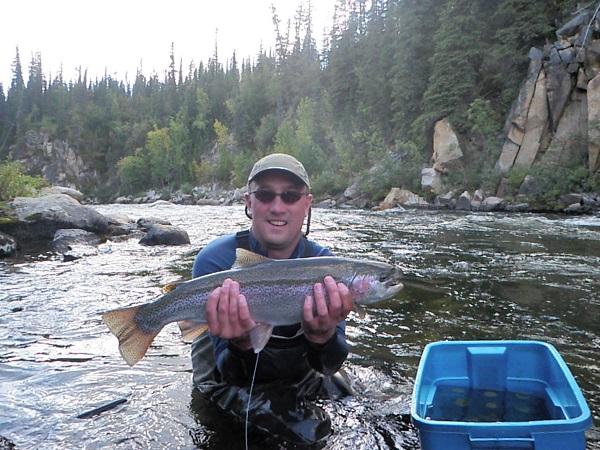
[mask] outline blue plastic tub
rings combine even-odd
[[[412,399],[411,414],[413,422],[418,429],[422,450],[528,449],[537,450],[585,450],[585,432],[592,424],[590,411],[578,386],[561,356],[551,344],[535,341],[456,341],[432,343],[426,346],[419,365]]]

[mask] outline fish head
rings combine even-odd
[[[349,285],[349,288],[353,295],[355,303],[361,305],[370,305],[386,299],[392,298],[403,289],[403,285],[400,281],[402,273],[399,269],[389,264],[378,262],[369,262],[358,266]]]

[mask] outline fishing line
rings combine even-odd
[[[248,450],[248,430],[249,416],[249,412],[251,400],[252,393],[255,380],[260,352],[256,354],[255,364],[253,373],[249,392],[245,420],[245,449]]]

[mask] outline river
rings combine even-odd
[[[577,380],[592,411],[595,425],[587,434],[588,449],[600,450],[600,217],[392,210],[383,212],[314,209],[310,237],[331,248],[338,255],[387,261],[400,267],[413,282],[396,298],[370,308],[365,318],[352,314],[346,328],[352,351],[344,367],[353,380],[358,396],[324,404],[336,429],[325,447],[329,449],[419,449],[417,434],[409,419],[410,397],[421,352],[427,343],[442,340],[501,339],[535,339],[549,342],[559,350]],[[213,237],[249,226],[242,207],[118,205],[100,205],[95,208],[103,214],[126,214],[133,219],[150,216],[166,219],[188,231],[192,245],[173,247],[141,247],[137,238],[116,240],[88,250],[85,257],[68,263],[50,252],[0,262],[0,435],[14,442],[17,449],[136,448],[229,449],[244,448],[243,432],[230,428],[208,428],[198,422],[191,404],[191,368],[188,345],[180,340],[177,326],[169,325],[158,337],[145,358],[131,368],[119,356],[116,341],[99,318],[101,311],[150,300],[169,282],[189,277],[194,254]],[[76,416],[102,403],[124,398],[128,402],[87,420]]]

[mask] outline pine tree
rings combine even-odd
[[[467,107],[475,97],[475,90],[479,75],[479,70],[484,49],[481,44],[484,33],[484,24],[481,16],[489,11],[489,4],[484,0],[448,0],[445,6],[441,11],[438,28],[434,35],[435,48],[432,60],[432,70],[423,99],[424,105],[422,120],[427,124],[433,121],[452,114],[455,126],[459,126],[465,122]]]
[[[394,62],[388,82],[390,86],[392,102],[391,108],[393,133],[397,139],[404,140],[409,140],[411,125],[422,112],[422,100],[427,87],[432,65],[434,48],[432,36],[437,28],[440,9],[445,4],[441,1],[435,0],[401,0],[393,2],[389,9],[390,36],[393,54],[392,61]]]

